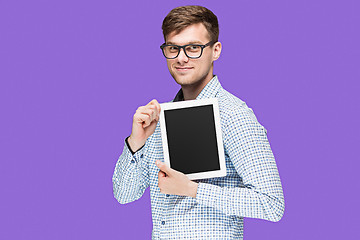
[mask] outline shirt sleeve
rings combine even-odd
[[[143,154],[145,147],[143,147],[137,151],[133,155],[125,140],[123,151],[118,160],[116,164],[112,179],[113,185],[113,189],[114,197],[122,204],[128,203],[136,200],[140,198],[143,194],[146,189],[149,185],[149,175],[148,164],[145,159]]]
[[[223,132],[225,149],[238,174],[242,180],[243,184],[238,187],[222,187],[206,183],[199,182],[196,199],[199,204],[214,208],[228,215],[233,215],[242,217],[257,218],[277,222],[282,218],[285,206],[282,187],[276,163],[268,141],[265,128],[259,124],[251,109],[237,111],[228,116],[228,123]]]

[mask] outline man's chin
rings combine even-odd
[[[188,77],[176,77],[178,76],[174,77],[173,75],[175,81],[178,82],[176,83],[182,86],[189,86],[194,84],[194,80],[192,78]]]
[[[175,80],[177,83],[178,84],[182,86],[182,87],[191,86],[195,84],[190,81],[179,81]]]

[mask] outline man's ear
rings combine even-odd
[[[222,48],[222,44],[220,42],[216,42],[213,46],[213,59],[214,61],[218,59],[220,56]]]

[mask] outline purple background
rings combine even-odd
[[[162,20],[172,8],[180,5],[197,4],[206,6],[218,16],[220,25],[220,40],[223,45],[222,57],[215,63],[215,71],[224,87],[247,103],[254,111],[260,122],[268,131],[268,135],[278,166],[284,189],[286,208],[284,218],[278,224],[256,219],[245,219],[245,239],[360,239],[359,222],[359,134],[360,26],[359,1],[302,0],[298,1],[126,1],[91,1],[87,0],[35,1],[0,0],[0,103],[1,107],[0,142],[0,239],[150,239],[152,226],[148,190],[139,201],[124,205],[119,205],[113,196],[111,178],[116,161],[122,151],[124,138],[130,134],[132,117],[137,107],[155,98],[160,102],[172,100],[179,88],[169,73],[159,47],[163,42],[161,28]]]

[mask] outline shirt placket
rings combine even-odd
[[[169,239],[170,237],[169,233],[171,232],[169,229],[169,222],[171,217],[170,214],[170,201],[171,195],[167,194],[161,194],[163,206],[162,211],[160,217],[160,223],[159,221],[160,227],[160,234],[159,239]]]

